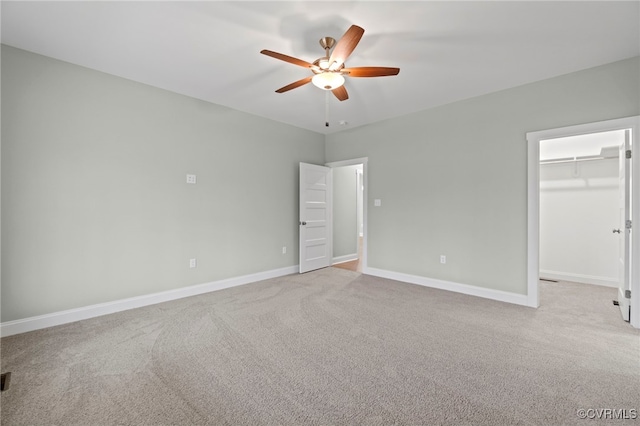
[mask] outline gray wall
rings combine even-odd
[[[339,167],[333,169],[333,239],[333,258],[350,255],[357,255],[358,250],[357,239],[358,232],[357,209],[357,178],[356,174],[358,166],[352,166]]]
[[[298,238],[298,162],[324,163],[324,136],[296,128],[2,45],[2,322],[290,266],[297,264]],[[187,173],[197,174],[197,185],[187,185],[184,181]],[[189,258],[198,258],[197,269],[188,269]],[[282,255],[282,245],[289,247],[286,255]]]
[[[274,269],[297,264],[298,162],[321,163],[363,157],[369,157],[368,254],[371,267],[526,294],[526,132],[640,114],[639,86],[640,60],[636,58],[456,103],[327,136],[310,132],[2,45],[2,322]],[[186,173],[198,174],[196,186],[185,184]],[[188,258],[198,258],[198,268],[188,269]],[[448,256],[447,265],[438,264],[440,253]],[[382,207],[373,207],[375,197],[383,200]],[[281,254],[282,245],[289,247],[286,255]]]
[[[638,57],[459,102],[326,136],[326,160],[331,162],[368,156],[368,266],[382,269],[526,295],[527,225],[527,132],[636,115],[640,114],[640,61]],[[447,265],[439,264],[440,254],[447,255]],[[378,197],[383,205],[375,208],[372,201]]]

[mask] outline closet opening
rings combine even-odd
[[[633,152],[634,143],[638,136],[640,127],[640,116],[528,133],[528,305],[535,307],[540,305],[540,286],[557,291],[562,286],[584,286],[594,292],[600,292],[608,301],[608,308],[620,307],[610,310],[636,328],[640,328],[640,265],[632,260],[640,251],[640,238],[633,238],[633,223],[639,223],[640,197],[633,197],[633,185],[637,187],[640,157]],[[570,306],[567,302],[567,309],[589,310],[588,306]]]

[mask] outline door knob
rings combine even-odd
[[[619,229],[612,229],[614,230],[611,232],[616,233],[620,234],[621,232],[621,230]]]
[[[304,221],[300,221],[299,224],[301,225],[305,225],[308,224]]]

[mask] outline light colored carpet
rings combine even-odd
[[[629,415],[640,408],[640,333],[621,320],[612,301],[616,289],[567,283],[542,283],[542,304],[538,310],[367,276],[334,267],[301,275],[293,275],[6,338],[1,340],[2,372],[12,371],[10,390],[1,393],[2,425],[391,425],[525,425],[600,424],[600,420],[580,420],[578,409],[624,409]]]

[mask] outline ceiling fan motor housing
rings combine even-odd
[[[345,81],[341,71],[344,67],[344,63],[334,69],[329,61],[329,51],[330,47],[325,47],[328,56],[316,59],[312,64],[317,66],[311,69],[314,74],[312,82],[315,86],[324,90],[332,90],[343,85]],[[332,46],[336,41],[330,37],[326,37],[320,40],[320,44],[324,46]]]

